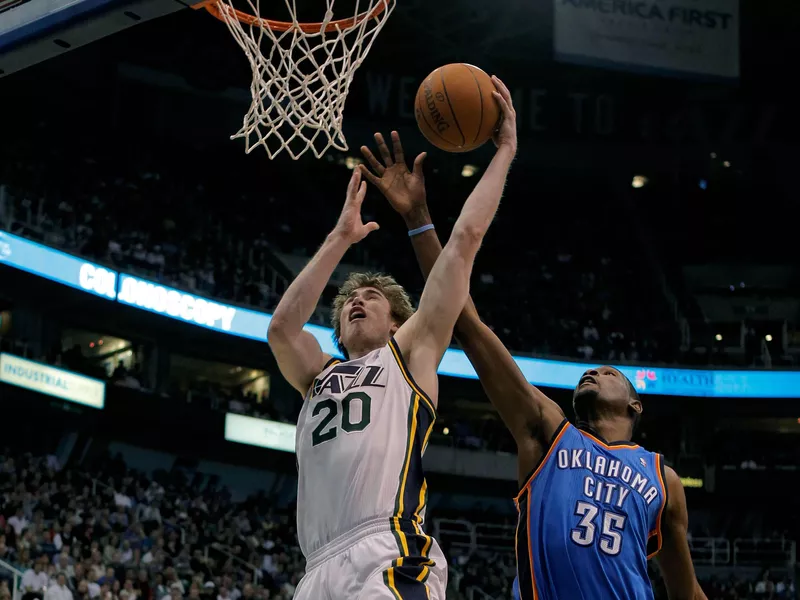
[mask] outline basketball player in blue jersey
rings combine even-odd
[[[455,327],[456,336],[476,370],[484,389],[517,442],[519,493],[515,499],[519,512],[516,542],[517,572],[513,593],[518,600],[648,600],[654,598],[647,571],[647,560],[656,556],[671,600],[706,600],[694,574],[687,538],[688,519],[684,489],[676,472],[664,464],[663,457],[630,442],[643,409],[634,385],[619,371],[610,366],[588,369],[577,383],[573,396],[575,424],[569,423],[559,406],[526,380],[506,348],[492,330],[482,322],[470,298]],[[412,173],[401,160],[385,167],[365,146],[361,151],[378,177],[362,166],[365,177],[381,191],[415,234],[411,238],[420,267],[427,278],[442,249],[427,208],[424,181],[418,158]],[[390,155],[383,138],[379,133],[375,136],[382,158]],[[394,151],[402,153],[399,136],[392,132]]]

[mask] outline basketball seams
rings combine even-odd
[[[463,147],[466,143],[466,139],[460,125],[456,114],[453,106],[450,100],[445,81],[444,76],[444,70],[439,68],[442,88],[444,95],[450,109],[453,119],[453,121],[461,136],[462,140],[461,146]]]
[[[480,103],[480,118],[478,126],[472,144],[475,145],[482,132],[483,121],[484,115],[484,104],[482,90],[480,83],[474,73],[473,69],[470,65],[466,64],[464,66],[466,67],[475,82],[476,86],[478,90]]]
[[[425,124],[428,129],[444,142],[449,145],[453,145],[452,142],[447,139],[439,133],[439,131],[429,123],[425,115],[425,108],[422,104],[422,96],[418,90],[417,97],[417,108],[419,109],[419,113],[422,117]]]

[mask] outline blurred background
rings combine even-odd
[[[122,600],[291,598],[305,566],[295,538],[296,472],[292,431],[301,403],[279,373],[265,340],[268,314],[337,219],[349,176],[375,131],[399,130],[409,156],[425,150],[429,204],[443,240],[492,155],[491,145],[461,156],[432,149],[415,127],[412,98],[425,74],[447,62],[468,62],[500,76],[513,92],[519,120],[519,150],[503,203],[473,270],[472,292],[481,315],[525,366],[525,373],[568,412],[576,374],[591,364],[618,364],[642,392],[645,411],[638,442],[665,457],[685,480],[695,567],[709,599],[796,598],[800,416],[800,351],[796,187],[800,126],[792,87],[800,6],[789,1],[696,0],[683,7],[662,1],[502,0],[400,1],[351,85],[343,126],[351,151],[272,160],[231,140],[249,104],[250,68],[222,22],[170,0],[78,2],[79,11],[53,19],[59,3],[0,1],[0,415],[0,598],[67,600],[53,583],[63,571],[71,597]],[[514,574],[515,445],[474,379],[445,358],[439,417],[426,458],[430,492],[428,528],[440,541],[450,562],[450,599],[508,599]],[[325,329],[335,288],[352,269],[389,271],[418,298],[423,284],[402,222],[372,189],[363,209],[382,229],[352,250],[331,281],[312,323]],[[325,3],[308,1],[300,8],[310,16]],[[656,597],[667,598],[654,568]]]

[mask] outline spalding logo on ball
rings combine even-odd
[[[418,125],[425,138],[435,146],[449,152],[467,152],[479,147],[490,139],[500,123],[501,108],[491,93],[496,89],[489,75],[477,67],[463,63],[455,63],[440,67],[427,76],[420,86],[415,99],[415,114]]]

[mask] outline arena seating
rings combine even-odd
[[[175,472],[151,481],[127,470],[119,460],[108,460],[103,467],[93,471],[61,469],[55,458],[4,454],[0,476],[2,490],[0,559],[16,570],[2,569],[0,575],[11,579],[15,572],[27,583],[26,572],[39,562],[47,576],[48,588],[59,572],[66,572],[72,596],[84,599],[101,597],[117,600],[161,600],[165,598],[201,598],[290,599],[303,570],[302,558],[295,542],[293,515],[269,511],[267,504],[257,499],[234,506],[226,490],[209,487],[198,489]]]
[[[186,290],[267,310],[273,309],[291,275],[280,263],[278,253],[309,257],[336,221],[349,172],[339,161],[314,162],[314,177],[307,177],[307,165],[259,164],[258,178],[252,178],[240,156],[193,154],[190,149],[179,165],[154,149],[107,148],[89,140],[79,147],[50,146],[46,155],[28,141],[3,146],[8,155],[0,165],[3,205],[0,209],[0,227]],[[530,173],[522,168],[513,174],[506,194],[509,203],[530,201],[531,197],[547,196],[547,222],[520,224],[511,207],[501,211],[475,267],[472,291],[485,319],[514,351],[599,360],[674,362],[678,357],[677,323],[657,283],[656,269],[639,250],[633,224],[618,207],[613,192],[596,181],[547,173]],[[372,269],[386,269],[418,295],[422,283],[401,225],[375,192],[364,210],[381,221],[384,229],[348,254],[348,261]],[[429,160],[428,184],[431,207],[443,238],[476,179],[446,173]],[[598,197],[598,209],[585,214],[571,214],[569,198],[590,193]],[[515,241],[522,236],[526,241],[524,253]],[[292,210],[302,197],[303,211]],[[323,309],[316,320],[328,317]]]
[[[180,470],[154,472],[152,478],[128,469],[120,456],[103,458],[95,467],[62,467],[53,455],[37,457],[5,450],[0,458],[0,579],[0,597],[11,599],[14,582],[32,585],[33,591],[24,593],[25,600],[63,600],[53,582],[61,572],[66,573],[66,585],[74,599],[89,600],[102,596],[103,600],[228,599],[289,600],[305,566],[295,539],[294,513],[276,508],[262,495],[235,504],[229,489],[188,479]],[[450,563],[449,600],[509,599],[514,573],[514,550],[501,540],[501,531],[513,532],[513,525],[471,525],[480,543],[465,552],[465,544],[454,543],[456,527],[434,520],[431,526],[437,530]],[[710,600],[778,598],[794,598],[792,582],[766,572],[751,582],[736,577],[707,579],[702,582]],[[656,570],[652,570],[658,599],[666,598]]]

